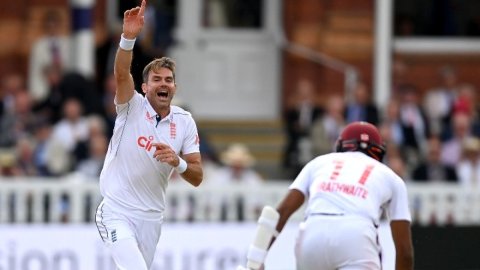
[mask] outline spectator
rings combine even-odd
[[[291,103],[287,105],[288,107],[285,113],[284,121],[286,129],[287,139],[287,143],[284,155],[284,166],[287,168],[292,168],[296,170],[304,164],[299,162],[300,156],[300,150],[299,145],[301,144],[302,140],[309,139],[309,135],[311,130],[312,124],[322,113],[322,109],[316,103],[315,91],[313,83],[305,78],[298,81],[297,87],[294,92],[294,96],[290,101]]]
[[[391,95],[391,99],[396,99],[400,97],[401,88],[403,84],[404,85],[409,84],[408,79],[409,66],[408,66],[406,62],[401,59],[395,59],[392,66],[392,82]]]
[[[390,155],[388,159],[388,163],[385,163],[391,170],[403,179],[407,179],[409,178],[408,173],[408,169],[407,171],[406,165],[404,161],[401,157],[400,155]]]
[[[101,101],[99,97],[98,92],[93,81],[87,78],[79,73],[75,72],[68,72],[63,75],[59,85],[59,90],[63,97],[63,104],[69,99],[77,99],[81,103],[84,113],[88,115],[94,113],[101,113]]]
[[[471,118],[466,114],[462,113],[458,113],[453,116],[453,137],[443,143],[441,155],[441,159],[443,163],[449,165],[454,166],[461,160],[462,146],[465,139],[472,136],[471,127]]]
[[[88,133],[87,140],[79,145],[76,151],[84,153],[84,158],[79,160],[76,165],[75,169],[86,176],[94,179],[99,177],[100,173],[107,150],[108,145],[108,141],[106,137],[106,133],[105,129],[106,125],[104,118],[100,116],[96,115],[92,115],[87,118],[88,128]]]
[[[368,122],[372,124],[377,125],[379,122],[378,110],[376,106],[371,100],[369,91],[366,84],[362,82],[358,82],[353,92],[353,99],[349,102],[347,102],[345,112],[345,117],[347,124],[353,122],[359,121],[363,121]]]
[[[457,97],[458,83],[457,73],[452,67],[446,66],[439,69],[439,76],[440,84],[436,87],[429,89],[424,99],[424,106],[428,118],[431,123],[432,133],[441,136],[441,140],[445,140],[448,135],[447,131],[451,128],[451,117],[453,109],[453,105]]]
[[[50,140],[49,140],[52,130],[52,126],[45,120],[39,120],[36,125],[34,131],[34,140],[37,142],[33,150],[33,161],[37,171],[38,176],[51,176],[52,174],[49,167],[49,159],[51,158],[49,155],[49,144]]]
[[[26,91],[24,83],[24,79],[22,75],[18,73],[12,72],[14,73],[9,73],[3,76],[1,83],[0,96],[0,116],[1,118],[4,114],[13,113],[15,109],[15,101],[17,94]]]
[[[98,137],[96,136],[105,137],[106,133],[106,123],[104,119],[104,118],[99,115],[91,115],[87,117],[89,133],[89,138]]]
[[[13,112],[7,113],[0,117],[0,147],[14,147],[17,139],[22,137],[27,136],[33,132],[33,128],[37,120],[36,115],[32,113],[32,109],[31,98],[28,92],[23,91],[16,94],[13,101]]]
[[[429,125],[424,111],[419,102],[419,96],[416,87],[412,85],[403,85],[401,92],[401,100],[399,106],[399,119],[402,130],[403,144],[401,145],[402,155],[408,163],[408,167],[418,164],[419,160],[425,151],[426,141],[430,134]]]
[[[470,84],[462,84],[458,86],[457,95],[452,105],[452,111],[454,114],[457,113],[464,113],[468,115],[473,116],[475,112],[476,95],[475,94],[476,90],[474,86]]]
[[[409,165],[405,160],[405,159],[401,154],[400,148],[395,145],[386,143],[385,148],[386,146],[386,153],[383,159],[383,163],[387,165],[394,172],[399,176],[403,178],[406,181],[410,179],[411,179],[410,168],[408,167]]]
[[[469,190],[472,189],[480,189],[480,140],[475,137],[469,137],[464,140],[462,147],[462,157],[456,167],[459,177],[460,182],[463,186]]]
[[[236,214],[236,220],[240,221],[245,220],[244,212],[252,212],[244,209],[246,207],[253,209],[258,216],[263,206],[263,203],[258,196],[255,196],[255,190],[259,189],[264,180],[254,169],[253,167],[256,161],[246,145],[238,143],[232,143],[220,156],[221,161],[224,167],[220,167],[211,179],[211,184],[217,186],[235,186],[235,185],[247,187],[252,191],[252,196],[248,198],[238,197],[232,201],[231,198],[223,198],[221,204],[221,220],[225,221],[229,219],[229,212],[228,207],[231,203],[235,204]]]
[[[48,120],[50,124],[54,124],[60,120],[62,115],[61,111],[66,98],[66,94],[62,90],[61,85],[63,78],[64,74],[63,70],[59,67],[55,65],[50,65],[45,67],[45,75],[46,83],[49,93],[47,97],[42,101],[37,103],[34,108],[35,112],[42,116],[44,118]]]
[[[34,160],[34,151],[35,147],[34,143],[30,138],[24,137],[17,140],[16,147],[16,153],[18,169],[19,169],[22,176],[37,176],[38,172]]]
[[[312,150],[311,156],[304,160],[302,164],[306,164],[313,157],[331,152],[341,131],[345,127],[344,109],[345,105],[342,97],[338,95],[333,95],[327,99],[325,114],[316,120],[313,124],[310,135]]]
[[[461,84],[458,89],[458,96],[455,101],[453,105],[453,114],[464,113],[470,116],[471,119],[472,133],[475,136],[480,136],[480,111],[478,106],[477,97],[477,91],[476,87],[471,84]]]
[[[442,164],[440,157],[441,149],[442,145],[440,139],[434,136],[428,139],[427,155],[424,161],[414,168],[412,175],[412,180],[423,182],[457,182],[458,179],[455,167],[448,165]]]
[[[54,124],[60,120],[63,104],[69,99],[73,98],[79,100],[86,114],[95,113],[99,113],[102,111],[101,107],[102,105],[94,85],[91,80],[76,72],[66,72],[57,66],[53,65],[45,66],[45,74],[47,86],[49,90],[49,94],[43,101],[36,104],[35,111],[50,121],[51,124]]]
[[[115,102],[114,101],[116,90],[116,86],[115,77],[112,71],[107,76],[104,81],[104,88],[102,101],[103,115],[105,119],[106,123],[106,134],[107,138],[111,138],[113,134],[113,131],[117,115]]]
[[[43,36],[41,37],[33,44],[29,60],[28,89],[31,94],[35,104],[40,103],[46,100],[50,93],[46,75],[49,68],[57,68],[63,71],[70,69],[70,65],[71,61],[70,56],[70,41],[67,35],[61,32],[65,29],[64,25],[64,21],[58,10],[52,10],[54,9],[46,11],[42,18]]]
[[[73,165],[75,161],[73,156],[62,142],[58,140],[54,139],[50,136],[46,144],[46,148],[44,150],[44,155],[46,163],[46,170],[50,175],[48,176],[55,176],[55,177],[64,175],[72,171]]]
[[[382,134],[382,136],[388,144],[393,144],[398,147],[398,146],[402,145],[404,141],[402,125],[400,119],[400,108],[399,102],[395,99],[391,99],[385,108],[385,112],[384,117],[380,125],[380,131]]]
[[[53,127],[53,131],[51,139],[60,148],[53,148],[60,152],[62,148],[73,157],[73,164],[69,164],[68,168],[64,168],[67,172],[74,168],[76,163],[83,159],[85,159],[87,155],[85,145],[89,135],[89,128],[87,119],[83,115],[82,106],[78,100],[74,99],[68,99],[65,103],[63,109],[64,117]]]
[[[89,155],[87,159],[80,161],[77,167],[77,171],[89,179],[93,179],[98,180],[104,161],[108,145],[108,142],[104,136],[97,135],[89,139],[88,145]]]
[[[0,150],[0,176],[7,177],[21,176],[21,171],[18,167],[16,163],[16,159],[14,151],[13,151],[9,149],[2,149],[4,150]]]

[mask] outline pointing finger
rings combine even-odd
[[[146,0],[143,0],[141,4],[141,6],[139,12],[140,15],[143,15],[146,7]]]

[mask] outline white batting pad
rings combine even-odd
[[[273,237],[277,237],[278,233],[276,229],[277,224],[280,217],[279,213],[273,208],[269,206],[265,206],[262,211],[258,221],[257,229],[255,237],[253,243],[250,247],[248,252],[247,261],[247,268],[256,270],[260,268],[263,263],[267,253],[268,248]]]
[[[252,245],[249,248],[247,255],[247,257],[248,261],[259,262],[264,262],[265,258],[267,254],[267,250],[261,249],[258,248]]]

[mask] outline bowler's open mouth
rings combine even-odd
[[[159,97],[166,98],[168,97],[168,91],[160,90],[162,91],[157,92],[157,96]]]

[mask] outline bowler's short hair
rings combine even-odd
[[[172,71],[174,82],[175,80],[175,70],[176,66],[175,61],[168,57],[161,57],[163,58],[159,58],[155,59],[145,66],[145,67],[142,74],[143,79],[143,83],[148,81],[148,75],[150,71],[157,71],[161,68],[166,68]]]

